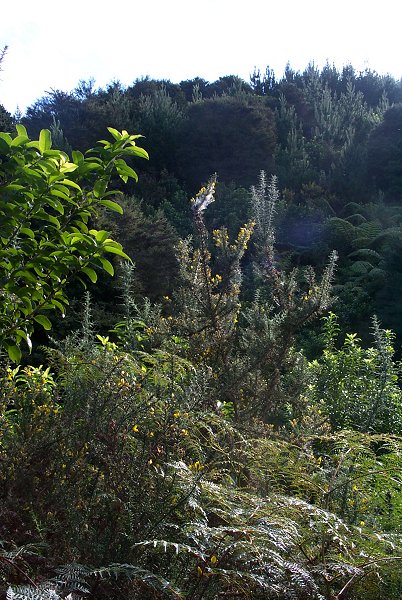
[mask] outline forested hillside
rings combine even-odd
[[[200,78],[176,83],[143,78],[126,87],[115,81],[102,90],[82,80],[73,92],[53,90],[19,115],[11,116],[0,106],[0,361],[0,595],[9,599],[252,599],[398,600],[401,596],[402,517],[401,458],[402,414],[401,372],[402,212],[402,83],[374,72],[309,66],[301,74],[288,67],[280,80],[269,70],[253,73],[249,83],[230,75],[211,83]]]
[[[257,181],[260,171],[277,175],[282,194],[276,221],[278,247],[289,263],[321,266],[330,250],[336,248],[340,258],[335,284],[339,299],[336,310],[345,331],[353,327],[365,340],[371,316],[376,313],[384,325],[402,335],[399,307],[402,286],[401,263],[401,235],[402,85],[392,78],[369,71],[356,73],[351,65],[339,72],[328,64],[321,72],[311,65],[302,73],[288,69],[279,81],[268,68],[264,74],[255,72],[249,84],[235,76],[224,76],[212,84],[200,78],[176,84],[139,78],[127,88],[114,81],[105,89],[96,89],[93,82],[81,82],[73,92],[52,91],[32,105],[20,120],[34,138],[43,127],[51,130],[57,147],[84,151],[103,137],[108,126],[144,134],[143,146],[152,158],[142,170],[139,185],[124,188],[132,209],[142,214],[142,225],[131,250],[144,289],[154,300],[173,285],[166,276],[151,285],[147,272],[160,267],[160,255],[146,256],[147,268],[143,268],[143,236],[148,246],[158,247],[157,234],[152,225],[155,213],[160,221],[162,241],[171,257],[174,234],[169,225],[183,238],[193,232],[187,199],[216,172],[218,176],[217,201],[208,216],[213,227],[224,225],[233,232],[250,217],[249,187]],[[164,244],[164,235],[173,240]],[[3,115],[3,130],[8,123]]]

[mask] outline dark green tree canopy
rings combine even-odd
[[[378,186],[385,194],[387,199],[391,201],[400,201],[402,196],[402,102],[389,108],[384,115],[384,119],[371,134],[369,142],[368,153],[368,159],[369,171],[374,178]]]
[[[211,172],[217,171],[222,180],[229,183],[233,180],[242,185],[250,186],[262,168],[272,173],[276,140],[275,119],[272,111],[263,100],[252,96],[223,96],[191,104],[188,109],[188,119],[184,125],[178,158],[180,166],[180,174],[192,188],[198,186],[198,182],[207,180]]]

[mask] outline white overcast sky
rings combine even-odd
[[[18,104],[22,111],[50,89],[72,90],[81,79],[94,78],[96,87],[102,87],[113,80],[119,80],[127,86],[142,75],[177,82],[199,76],[211,82],[224,75],[238,75],[247,81],[255,66],[263,72],[268,64],[278,77],[282,75],[287,62],[296,70],[302,70],[312,61],[320,68],[328,61],[339,68],[350,63],[358,70],[369,68],[383,74],[389,73],[399,80],[402,76],[402,49],[401,38],[402,4],[400,0],[241,0],[3,0],[0,7],[0,47],[9,46],[0,77],[0,102],[13,114]]]

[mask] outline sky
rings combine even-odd
[[[225,75],[237,75],[248,81],[255,67],[264,73],[267,66],[273,69],[277,78],[282,76],[287,63],[295,70],[303,70],[311,62],[321,69],[327,61],[339,69],[351,63],[357,71],[368,69],[400,79],[402,74],[400,26],[401,18],[400,0],[274,0],[63,0],[2,0],[0,10],[0,47],[9,46],[0,75],[0,102],[12,115],[18,106],[21,111],[52,89],[67,91],[74,89],[80,80],[95,79],[95,87],[104,87],[115,79],[128,86],[138,78],[149,76],[156,79],[168,79],[176,83],[199,76],[211,82]]]

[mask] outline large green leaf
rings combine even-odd
[[[18,135],[12,140],[11,145],[13,147],[15,147],[23,144],[29,141],[29,138],[25,135]]]
[[[97,279],[97,275],[95,271],[91,268],[86,266],[87,267],[82,267],[82,272],[85,273],[92,282],[92,283],[96,283]]]
[[[122,179],[126,179],[129,177],[133,178],[136,182],[138,180],[138,176],[136,172],[122,159],[118,159],[117,161],[116,159],[116,168],[119,174]]]
[[[121,206],[117,203],[109,200],[102,200],[101,199],[100,204],[122,215],[123,214],[123,210]]]
[[[26,126],[24,126],[20,124],[16,124],[16,129],[19,136],[23,136],[28,137],[27,131],[25,127]]]
[[[106,258],[100,257],[98,259],[101,264],[103,268],[109,275],[113,276],[114,274],[114,268],[110,261],[109,262]]]
[[[40,314],[36,315],[33,316],[34,320],[40,324],[46,330],[50,330],[51,328],[51,323],[49,319],[45,316]]]
[[[17,345],[8,343],[9,342],[5,342],[5,346],[9,357],[12,362],[18,363],[20,362],[22,355],[21,349]]]
[[[105,252],[106,252],[115,254],[130,261],[131,263],[131,258],[120,248],[114,246],[106,245],[102,247]]]
[[[140,147],[136,146],[126,147],[126,152],[133,154],[135,156],[149,160],[149,155],[146,150]]]
[[[90,230],[89,233],[94,236],[96,240],[98,243],[102,243],[108,239],[110,234],[107,231],[103,230],[98,230],[100,231],[94,230]]]
[[[107,127],[108,130],[115,139],[117,141],[119,141],[122,137],[122,135],[115,129],[111,127]]]
[[[40,131],[39,142],[39,149],[42,153],[46,151],[51,149],[51,134],[49,130],[48,129],[44,129]]]
[[[34,233],[33,230],[27,227],[21,227],[20,230],[21,233],[27,236],[32,239],[36,238]]]

